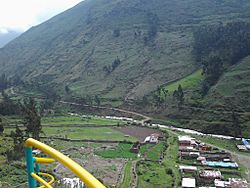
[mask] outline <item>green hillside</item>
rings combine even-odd
[[[164,123],[182,127],[189,128],[208,133],[224,134],[226,135],[250,137],[250,133],[250,92],[250,55],[233,66],[226,70],[219,80],[216,85],[213,86],[205,97],[201,96],[198,91],[201,86],[201,82],[196,82],[195,79],[192,83],[197,85],[195,87],[191,86],[186,86],[182,80],[190,80],[190,77],[194,77],[195,73],[187,77],[173,83],[166,87],[171,92],[173,86],[175,86],[174,90],[177,90],[179,84],[183,84],[183,88],[185,99],[181,109],[178,109],[177,102],[173,97],[171,93],[168,95],[166,101],[166,105],[158,107],[156,110],[157,113],[149,111],[153,109],[148,108],[148,113],[151,113],[159,119],[168,119],[168,121],[161,121],[157,120],[156,122]]]
[[[73,8],[57,16],[42,24],[32,28],[0,50],[0,73],[6,73],[8,77],[12,77],[25,82],[26,86],[32,87],[35,85],[44,88],[53,88],[59,95],[64,95],[66,85],[69,93],[74,96],[99,95],[105,101],[119,101],[139,99],[153,91],[160,85],[183,78],[199,68],[193,56],[193,30],[199,25],[223,22],[224,23],[235,20],[245,20],[250,18],[250,3],[246,0],[205,0],[201,1],[193,0],[156,0],[152,1],[140,0],[86,0]]]

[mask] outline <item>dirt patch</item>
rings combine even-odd
[[[145,127],[139,127],[123,126],[125,127],[120,127],[114,128],[114,129],[119,131],[127,135],[129,135],[135,137],[140,141],[143,142],[147,136],[149,136],[154,133],[156,133],[162,135],[162,132],[158,130]]]
[[[97,147],[96,148],[90,147],[69,148],[63,151],[64,154],[67,155],[83,167],[97,178],[103,182],[106,186],[118,185],[122,179],[123,169],[124,171],[124,166],[127,160],[125,159],[106,159],[98,156],[94,154],[95,149],[96,150],[101,150],[106,149],[115,148],[117,144],[113,144],[109,145],[105,144]],[[72,178],[76,176],[69,170],[62,165],[58,163],[57,163],[55,168],[54,169],[54,174],[56,174],[57,179],[62,179],[60,178],[65,177]]]

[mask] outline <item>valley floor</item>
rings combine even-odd
[[[155,187],[179,187],[181,184],[181,174],[178,169],[182,161],[179,160],[178,135],[184,134],[180,132],[175,132],[167,129],[151,128],[137,126],[133,126],[123,121],[113,122],[108,122],[98,117],[81,118],[66,116],[64,117],[51,117],[43,119],[44,126],[43,129],[44,133],[42,141],[57,149],[66,155],[68,155],[89,171],[94,174],[97,178],[102,180],[105,185],[114,186],[123,188],[128,187],[148,188]],[[4,134],[0,136],[1,147],[0,158],[0,171],[1,169],[0,181],[9,183],[14,187],[26,182],[25,164],[23,160],[6,163],[6,151],[12,147],[11,140],[8,135],[13,128],[10,127],[5,129]],[[234,141],[192,135],[192,136],[222,150],[232,153],[234,159],[241,164],[239,171],[240,175],[249,180],[250,162],[250,155],[237,152]],[[138,154],[131,152],[132,144],[138,141],[143,142],[144,138],[153,133],[162,134],[162,138],[158,144],[142,144]],[[57,177],[73,177],[72,174],[58,163],[56,163],[51,166],[42,167],[44,170],[53,174]],[[97,121],[98,118],[98,123],[90,123]],[[186,160],[187,164],[191,162]],[[107,123],[111,125],[103,125]],[[88,121],[88,123],[83,122]]]

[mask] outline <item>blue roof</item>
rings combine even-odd
[[[237,168],[238,167],[237,163],[227,162],[222,162],[210,161],[206,161],[207,166],[215,167],[219,167],[232,168]]]
[[[246,146],[246,145],[250,145],[248,141],[246,139],[242,139],[242,143]]]

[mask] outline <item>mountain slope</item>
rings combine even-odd
[[[170,93],[173,89],[177,89],[180,83],[183,87],[185,99],[184,103],[181,109],[177,108],[176,101],[171,93],[167,97],[167,101],[166,108],[161,109],[156,112],[150,112],[150,107],[147,113],[150,113],[157,118],[162,119],[168,119],[167,124],[171,123],[181,127],[194,129],[206,133],[221,134],[225,135],[249,137],[250,135],[250,93],[250,56],[248,56],[239,62],[226,70],[224,74],[220,78],[217,83],[213,86],[204,98],[199,95],[199,88],[201,88],[201,84],[202,76],[196,73],[192,74],[192,75],[166,86]],[[145,112],[145,107],[140,110]],[[194,78],[200,78],[198,79],[192,79]]]
[[[0,48],[1,48],[7,44],[9,42],[17,37],[22,33],[14,31],[3,30],[2,33],[0,29]]]
[[[158,85],[184,77],[197,69],[199,65],[195,62],[192,52],[193,37],[192,32],[195,27],[201,24],[207,24],[217,22],[226,22],[238,19],[249,19],[250,15],[249,2],[245,0],[235,0],[231,1],[223,0],[206,0],[202,1],[192,0],[156,0],[152,1],[142,0],[86,0],[75,7],[61,14],[38,26],[32,28],[0,50],[0,73],[7,73],[9,77],[14,76],[19,77],[26,82],[40,83],[42,85],[55,87],[59,93],[64,92],[65,85],[69,87],[72,95],[80,96],[85,95],[100,95],[108,100],[125,100],[138,99],[156,89]]]

